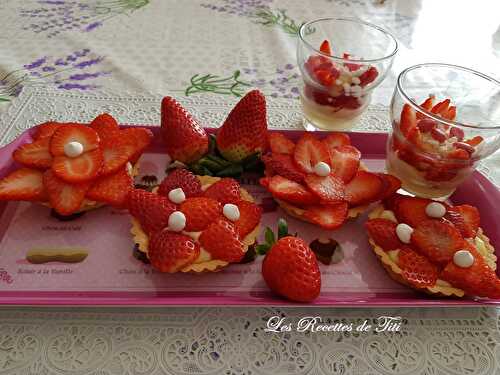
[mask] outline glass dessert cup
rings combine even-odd
[[[303,80],[300,95],[305,119],[304,126],[307,130],[323,129],[328,130],[345,130],[353,127],[370,102],[372,90],[382,82],[390,68],[398,48],[396,40],[390,33],[375,25],[355,19],[343,18],[324,18],[311,21],[302,25],[299,31],[299,39],[297,53],[297,59]]]
[[[500,82],[483,74],[467,68],[446,64],[429,63],[409,67],[399,74],[391,105],[392,133],[388,139],[386,165],[388,172],[400,178],[403,188],[410,193],[428,198],[445,199],[450,196],[461,183],[471,175],[479,161],[494,153],[500,146]]]

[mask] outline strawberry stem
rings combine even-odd
[[[278,240],[284,237],[289,236],[287,223],[284,218],[280,218],[277,223],[278,229],[278,235],[277,240],[274,232],[270,227],[266,227],[264,234],[265,239],[265,243],[259,244],[255,246],[255,250],[256,254],[261,255],[265,255],[269,250],[276,242]]]

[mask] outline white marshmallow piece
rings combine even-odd
[[[180,204],[186,200],[186,198],[185,194],[182,189],[183,188],[175,188],[177,189],[173,189],[168,193],[168,197],[171,202],[175,204]]]
[[[186,218],[184,214],[180,211],[175,211],[169,216],[168,223],[168,230],[176,232],[180,232],[185,228],[186,224]]]
[[[318,162],[314,167],[314,172],[319,176],[324,177],[329,175],[331,171],[331,169],[329,165],[327,163],[323,162]]]
[[[223,215],[229,220],[233,222],[239,220],[240,216],[239,208],[236,205],[228,203],[223,206]]]
[[[443,217],[446,213],[446,207],[442,204],[438,202],[431,202],[426,206],[425,211],[427,215],[428,216],[432,218],[439,218]]]
[[[64,152],[67,157],[74,158],[80,156],[83,152],[83,146],[80,142],[73,141],[64,145]]]
[[[454,253],[453,260],[454,264],[462,268],[468,268],[472,266],[474,262],[474,257],[470,251],[466,250],[460,250]]]
[[[396,226],[396,233],[401,242],[408,244],[410,243],[412,234],[414,230],[412,227],[404,223],[401,223]]]
[[[361,82],[359,78],[354,76],[355,77],[353,77],[351,82],[356,85],[359,85]]]

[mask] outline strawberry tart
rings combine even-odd
[[[269,140],[271,152],[263,156],[266,177],[261,178],[260,182],[287,213],[294,217],[320,226],[326,229],[337,229],[349,218],[355,218],[366,210],[369,204],[391,195],[401,187],[398,179],[388,174],[368,172],[360,161],[362,153],[352,145],[348,134],[333,132],[323,139],[307,132],[295,143],[280,132],[269,132]]]
[[[466,295],[472,297],[500,298],[500,280],[496,274],[496,260],[495,251],[488,238],[480,226],[480,216],[477,208],[469,205],[453,205],[428,199],[394,194],[379,205],[370,213],[366,226],[371,246],[384,267],[393,279],[412,288],[429,294],[450,297],[462,297]]]
[[[240,262],[248,249],[255,241],[258,234],[262,210],[253,200],[252,196],[233,179],[208,176],[198,176],[185,169],[179,168],[171,171],[153,192],[137,189],[131,190],[128,196],[126,205],[133,218],[131,232],[138,250],[146,254],[151,264],[156,270],[167,273],[184,272],[215,272],[233,263]]]
[[[14,151],[12,157],[21,167],[0,180],[0,201],[32,201],[41,203],[52,208],[58,218],[66,219],[82,212],[108,204],[117,207],[122,207],[129,190],[133,187],[134,166],[151,141],[152,133],[145,128],[134,128],[120,129],[115,119],[108,114],[101,114],[89,124],[47,122],[38,126],[31,142],[22,145]]]

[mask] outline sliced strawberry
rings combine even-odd
[[[186,218],[186,225],[184,230],[190,232],[195,232],[204,230],[213,222],[222,215],[222,205],[215,199],[204,197],[193,197],[185,200],[180,206],[180,211],[183,212]]]
[[[203,231],[199,239],[202,247],[210,253],[213,259],[223,260],[229,262],[239,262],[243,257],[245,253],[244,246],[240,239],[235,226],[225,219],[220,219],[210,224],[207,229]]]
[[[276,153],[293,155],[295,147],[294,142],[287,138],[283,133],[277,132],[269,132],[268,139],[269,137],[269,142],[272,153]]]
[[[484,139],[480,136],[476,136],[471,139],[465,141],[465,143],[466,143],[474,147],[478,146]]]
[[[399,239],[396,233],[396,229],[397,223],[386,219],[377,218],[366,221],[365,226],[369,235],[377,245],[387,251],[390,250],[400,249],[404,245]]]
[[[450,106],[447,111],[443,111],[441,115],[446,119],[451,120],[455,120],[457,111],[455,106]]]
[[[419,106],[428,111],[429,113],[434,105],[434,101],[435,97],[434,96],[430,96]],[[416,117],[417,119],[421,119],[425,118],[425,114],[421,113],[422,112],[418,112],[416,113]]]
[[[430,131],[431,137],[440,143],[442,143],[446,141],[448,137],[448,136],[445,131],[437,127],[435,127]]]
[[[171,202],[165,197],[140,189],[131,189],[126,200],[126,205],[131,215],[135,217],[139,222],[148,235],[160,231],[168,226],[168,221],[169,217],[176,209],[176,205]]]
[[[334,82],[336,78],[332,73],[331,71],[327,70],[316,70],[315,73],[316,80],[322,85],[326,87],[330,87]]]
[[[383,179],[378,175],[374,173],[359,170],[356,175],[345,187],[345,198],[350,206],[355,206],[370,203],[380,198],[383,192],[384,184]]]
[[[0,180],[0,200],[5,201],[15,200],[34,201],[44,201],[48,200],[46,191],[43,184],[43,172],[34,169],[22,168],[11,173]]]
[[[305,211],[303,215],[306,219],[316,224],[325,229],[333,230],[342,226],[345,221],[347,217],[348,211],[348,204],[344,202],[336,204],[325,204],[313,206],[308,206]]]
[[[253,231],[260,222],[262,214],[262,208],[258,205],[252,202],[250,202],[243,200],[241,200],[235,204],[238,206],[240,215],[239,219],[234,223],[236,230],[242,240],[246,235]]]
[[[496,298],[500,298],[500,281],[495,272],[487,264],[479,252],[471,244],[467,243],[467,246],[463,249],[470,251],[474,258],[474,262],[470,268],[464,268],[457,266],[452,260],[447,264],[441,273],[439,277],[444,280],[450,282],[453,286],[464,290],[468,295],[481,297]]]
[[[416,227],[421,223],[427,221],[429,218],[426,212],[426,208],[428,204],[432,202],[432,200],[423,198],[419,198],[397,194],[392,198],[394,203],[392,209],[396,217],[400,223],[406,223],[412,227]]]
[[[294,160],[298,167],[305,173],[313,173],[315,165],[319,162],[323,162],[330,164],[328,149],[325,144],[318,140],[310,133],[304,133],[304,134],[297,143],[294,152]]]
[[[480,223],[480,215],[478,210],[476,207],[468,205],[459,205],[459,206],[448,207],[445,217],[448,220],[459,230],[463,237],[468,238],[473,238],[476,236]]]
[[[61,123],[49,121],[39,125],[36,127],[36,131],[34,136],[32,137],[36,140],[38,140],[44,138],[51,138],[54,133],[63,123]]]
[[[120,131],[119,136],[124,139],[129,140],[129,144],[130,150],[129,149],[130,156],[129,160],[131,163],[135,163],[150,144],[153,138],[153,133],[149,129],[138,127],[130,127]]]
[[[329,150],[330,154],[331,166],[331,172],[334,176],[338,177],[345,183],[347,183],[353,179],[357,172],[359,167],[361,156],[360,151],[356,148],[347,144],[346,146],[340,146]]]
[[[363,86],[371,82],[372,81],[368,82],[372,77],[374,78],[372,80],[377,76],[373,77],[373,70],[369,74],[367,70],[359,77],[361,82],[362,87]],[[345,68],[346,67],[351,71],[355,71],[361,68],[361,65],[352,63],[347,63],[348,62],[344,63]],[[346,53],[343,53],[343,59],[349,59],[351,58],[350,54]],[[378,73],[375,68],[375,72],[378,76]]]
[[[100,149],[94,149],[94,150],[84,153],[78,157],[72,158],[62,155],[55,157],[52,164],[52,169],[56,175],[58,177],[69,183],[77,183],[89,181],[95,179],[99,173],[101,169],[103,161],[103,156]]]
[[[104,114],[99,115],[91,122],[89,126],[97,132],[101,141],[106,139],[110,137],[115,137],[116,133],[120,130],[117,121],[110,115],[106,113],[102,113]]]
[[[451,102],[450,99],[446,99],[436,104],[431,110],[431,112],[435,114],[442,115],[443,113],[447,113],[450,102]]]
[[[401,114],[400,121],[400,130],[403,135],[403,136],[407,137],[411,130],[415,128],[416,126],[416,114],[414,109],[408,104],[404,104]]]
[[[332,52],[329,41],[325,39],[321,44],[320,47],[320,51],[328,55],[332,55]]]
[[[378,76],[378,70],[374,67],[370,67],[369,69],[359,76],[360,84],[361,87],[364,87],[369,84],[373,82]]]
[[[325,203],[335,203],[340,202],[344,200],[344,195],[345,185],[341,179],[331,174],[327,176],[319,176],[314,174],[310,174],[305,177],[305,182],[308,188],[318,197]]]
[[[379,177],[382,178],[383,182],[382,195],[379,199],[383,200],[391,196],[398,191],[401,187],[401,180],[398,178],[394,176],[389,174],[379,173]]]
[[[13,152],[13,159],[17,162],[25,166],[40,169],[46,169],[51,167],[52,161],[52,156],[49,151],[50,137],[43,137],[31,143],[28,143],[21,146]]]
[[[471,153],[462,148],[455,148],[454,150],[450,151],[447,155],[449,158],[453,159],[466,160],[470,159]]]
[[[410,248],[406,246],[399,251],[397,264],[402,269],[402,277],[410,284],[418,288],[422,288],[434,286],[438,277],[438,270],[437,266],[433,264],[426,258]]]
[[[52,170],[47,170],[43,176],[43,183],[47,191],[51,207],[61,215],[70,215],[76,212],[80,209],[86,194],[90,187],[90,183],[70,184],[59,178],[56,175]]]
[[[97,149],[99,146],[99,137],[96,131],[89,127],[84,125],[78,125],[73,124],[69,125],[64,125],[58,128],[54,133],[51,139],[50,147],[50,151],[53,156],[65,156],[64,146],[71,142],[79,142],[83,147],[83,153]]]
[[[148,251],[148,255],[152,266],[161,272],[174,273],[191,264],[197,259],[200,253],[200,248],[199,244],[186,235],[170,231],[166,229],[152,234]]]
[[[186,169],[179,168],[172,171],[167,175],[161,183],[158,190],[158,194],[168,197],[169,192],[174,189],[181,188],[187,198],[198,196],[202,194],[201,182],[193,173]]]
[[[457,127],[451,127],[449,131],[450,137],[455,137],[457,138],[459,142],[463,140],[465,135],[464,131],[461,129]]]
[[[239,183],[235,180],[231,178],[223,178],[212,185],[203,193],[204,198],[205,197],[211,198],[216,200],[222,204],[230,203],[234,203],[238,202],[241,198],[240,187]]]
[[[420,120],[419,120],[417,124],[418,129],[422,132],[430,132],[436,128],[437,126],[437,122],[429,118],[424,118]]]
[[[302,205],[310,205],[318,203],[319,200],[317,196],[309,191],[302,185],[293,181],[277,175],[270,178],[268,190],[272,193],[273,197],[295,204]]]
[[[126,139],[112,136],[109,136],[102,141],[101,142],[101,146],[103,161],[102,169],[100,173],[102,175],[107,175],[112,174],[121,169],[122,169],[129,160],[131,156],[131,149],[129,143],[130,141]]]
[[[465,242],[460,233],[453,225],[436,220],[425,220],[415,227],[411,237],[411,244],[423,255],[424,255],[432,261],[443,265],[452,260],[455,252],[463,248]]]
[[[303,181],[305,176],[303,172],[297,168],[293,158],[291,155],[272,153],[274,154],[262,156],[262,159],[267,168],[272,174],[276,174],[289,179],[293,181],[299,182]]]
[[[322,140],[322,143],[324,143],[330,151],[335,148],[341,146],[346,146],[351,145],[351,142],[349,137],[346,133],[336,132],[331,132],[327,137]]]
[[[106,203],[118,208],[122,208],[124,205],[129,192],[133,187],[133,180],[124,167],[122,169],[114,173],[115,174],[100,177],[93,183],[86,195],[87,198],[96,201]]]

